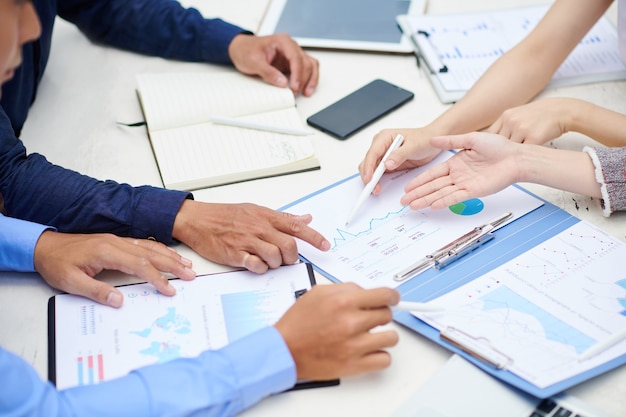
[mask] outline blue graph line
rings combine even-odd
[[[337,238],[333,238],[333,244],[331,250],[337,247],[340,242],[344,242],[351,238],[355,238],[361,235],[369,232],[373,230],[374,224],[376,222],[384,221],[393,215],[397,215],[403,212],[408,209],[408,206],[403,206],[400,210],[393,212],[388,212],[385,216],[378,218],[372,218],[369,222],[368,229],[360,231],[356,233],[352,233],[342,229],[336,227],[336,232],[341,236]]]

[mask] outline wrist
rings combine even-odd
[[[53,237],[56,236],[56,232],[51,229],[45,229],[41,234],[37,240],[33,252],[33,264],[35,271],[41,272],[46,261],[45,258],[49,250],[48,245],[49,241],[54,241]]]
[[[583,100],[567,98],[563,98],[564,103],[559,105],[566,110],[566,112],[562,126],[562,134],[572,131],[575,132],[584,132],[585,121],[593,117],[593,111],[595,107],[590,103]]]
[[[236,34],[231,40],[228,46],[227,50],[229,58],[234,63],[234,56],[236,51],[240,48],[241,42],[245,42],[250,36],[254,36],[253,32],[247,31],[243,31]]]
[[[193,226],[193,222],[190,219],[194,218],[192,214],[193,209],[193,205],[194,201],[188,199],[183,201],[175,217],[172,230],[172,238],[178,241],[182,242],[186,242],[190,230]]]
[[[544,175],[545,164],[550,162],[548,157],[547,159],[543,153],[546,148],[540,145],[526,144],[520,145],[516,144],[515,149],[515,158],[514,156],[516,170],[514,176],[514,182],[521,182],[540,183],[539,179]]]

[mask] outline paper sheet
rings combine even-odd
[[[434,15],[410,16],[406,19],[414,34],[417,30],[428,32],[428,41],[434,52],[449,71],[435,74],[445,91],[468,91],[493,62],[529,34],[545,14],[549,6],[532,6],[459,15]],[[620,79],[626,78],[626,64],[620,59],[616,29],[607,18],[603,17],[599,20],[558,69],[552,78],[551,86],[559,86]]]
[[[294,302],[296,291],[312,287],[305,263],[271,270],[261,276],[246,270],[198,277],[193,281],[171,280],[171,284],[178,290],[174,297],[163,296],[149,284],[139,284],[119,287],[126,299],[120,310],[101,305],[82,297],[66,294],[55,296],[56,385],[60,389],[75,386],[95,384],[125,375],[130,371],[146,365],[165,362],[180,357],[193,357],[208,349],[218,349],[230,342],[276,322]]]
[[[508,357],[510,361],[507,369],[539,387],[543,388],[584,372],[626,353],[626,340],[589,359],[579,363],[578,355],[613,333],[626,328],[626,275],[623,269],[623,261],[626,257],[626,245],[599,229],[585,222],[579,222],[552,238],[485,275],[432,301],[446,308],[445,312],[434,314],[414,314],[441,331],[451,326],[458,333],[464,334],[470,349],[490,349]]]
[[[344,226],[346,218],[363,187],[360,177],[356,176],[334,185],[287,207],[285,211],[296,214],[312,214],[313,220],[310,226],[322,233],[331,243],[331,249],[327,252],[322,252],[302,242],[298,247],[302,256],[336,280],[344,282],[355,282],[365,288],[381,286],[396,287],[401,283],[393,279],[394,274],[474,228],[489,222],[507,212],[513,212],[513,219],[520,217],[543,204],[540,200],[517,188],[512,186],[492,196],[470,200],[443,210],[434,211],[429,208],[415,211],[401,205],[400,201],[406,183],[424,170],[450,157],[453,153],[445,152],[425,167],[384,175],[380,182],[383,192],[378,196],[371,196],[348,226]]]

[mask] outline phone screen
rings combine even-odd
[[[376,79],[343,98],[306,119],[308,124],[339,139],[346,139],[361,129],[415,97],[413,93],[380,79]]]

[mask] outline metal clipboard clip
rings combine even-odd
[[[436,49],[430,40],[430,35],[427,31],[419,30],[413,34],[414,42],[418,48],[418,52],[426,64],[431,73],[447,73],[449,68],[442,62]]]
[[[492,346],[489,340],[483,337],[475,337],[461,330],[449,325],[440,332],[440,338],[445,341],[453,345],[479,360],[497,369],[506,369],[509,365],[513,363],[513,359]]]
[[[421,259],[412,265],[394,274],[394,281],[403,281],[420,273],[429,268],[440,269],[451,263],[485,243],[494,238],[492,231],[512,216],[512,212],[508,212],[486,224],[476,227],[443,247]]]

